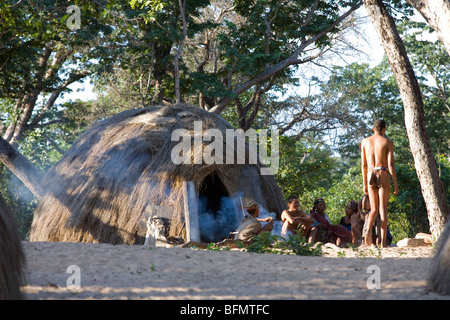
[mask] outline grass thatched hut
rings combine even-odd
[[[196,164],[174,164],[171,158],[171,152],[180,140],[172,141],[172,133],[177,129],[185,129],[193,133],[194,121],[202,121],[203,130],[214,128],[223,131],[234,128],[221,117],[190,105],[183,104],[172,106],[158,106],[126,111],[95,124],[80,136],[59,162],[45,175],[42,183],[45,193],[35,213],[31,230],[30,241],[103,242],[115,244],[125,243],[130,244],[143,243],[142,234],[138,234],[139,221],[144,217],[145,211],[155,205],[171,209],[170,235],[185,237],[182,186],[184,181],[194,181],[198,194],[208,199],[210,209],[217,205],[218,198],[229,196],[241,191],[246,198],[253,198],[271,212],[280,214],[285,205],[281,192],[272,175],[259,175],[260,164]],[[203,142],[201,150],[193,149],[191,156],[200,151],[208,144]]]
[[[20,289],[23,279],[23,270],[25,259],[22,249],[21,241],[13,218],[1,194],[0,195],[0,300],[22,299],[23,297]]]

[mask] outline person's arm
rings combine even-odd
[[[307,223],[313,223],[316,221],[313,218],[307,215],[298,217],[299,219],[300,220]]]
[[[368,193],[367,176],[368,168],[366,156],[365,151],[365,140],[363,140],[361,144],[361,169],[363,181],[363,190],[365,194],[369,194]]]
[[[389,142],[389,147],[387,156],[389,172],[390,172],[393,182],[394,186],[394,190],[393,194],[396,195],[400,192],[399,191],[397,184],[396,171],[395,167],[394,150],[394,145],[392,141],[390,139]]]
[[[362,200],[358,202],[358,210],[357,214],[359,218],[360,221],[364,222],[365,218],[363,211],[363,210],[362,206],[364,205],[363,202],[363,200]]]
[[[294,223],[294,219],[290,216],[288,212],[286,211],[287,210],[283,211],[281,218],[282,221],[287,221],[289,225]]]
[[[358,212],[359,219],[361,222],[365,222],[365,214],[361,211]]]

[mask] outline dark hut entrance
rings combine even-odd
[[[213,172],[204,179],[199,191],[199,199],[198,208],[200,232],[200,240],[203,242],[217,242],[223,240],[228,236],[229,232],[234,231],[237,227],[236,216],[236,212],[233,200],[230,196],[221,180],[215,172]]]

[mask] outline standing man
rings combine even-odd
[[[373,130],[375,134],[363,140],[361,144],[361,167],[363,179],[364,193],[369,196],[370,206],[371,210],[368,216],[368,230],[364,237],[364,241],[366,245],[372,245],[372,229],[376,218],[380,213],[382,247],[386,247],[387,225],[387,209],[390,193],[390,176],[392,177],[394,188],[394,196],[400,192],[397,185],[396,172],[394,164],[394,146],[393,141],[385,137],[386,128],[386,124],[384,120],[379,119],[374,122]]]

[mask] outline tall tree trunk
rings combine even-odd
[[[16,175],[25,185],[37,198],[41,199],[44,193],[40,185],[42,179],[42,175],[40,171],[27,159],[22,155],[15,149],[4,139],[0,136],[0,161]]]
[[[425,18],[428,23],[436,32],[440,41],[442,42],[448,53],[450,55],[450,0],[406,0],[412,6]]]
[[[430,230],[435,240],[438,238],[444,227],[449,212],[442,182],[440,181],[437,164],[430,146],[428,137],[425,126],[424,111],[423,101],[417,80],[407,55],[406,50],[397,30],[394,20],[386,10],[382,0],[364,0],[365,6],[379,35],[399,89],[403,103],[405,116],[405,124],[410,144],[410,149],[414,158],[416,170],[420,183],[427,210]]]

